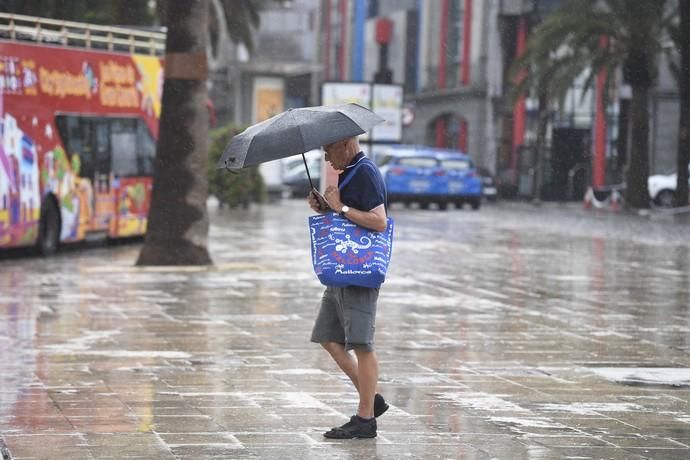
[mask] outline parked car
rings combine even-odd
[[[657,206],[668,208],[673,207],[675,194],[677,183],[677,174],[673,174],[661,175],[662,174],[653,175],[648,178],[648,186],[650,197]]]
[[[489,201],[496,201],[498,194],[498,189],[499,181],[498,177],[494,176],[488,169],[484,167],[480,167],[478,171],[482,179],[483,191],[483,196]]]
[[[311,189],[311,187],[305,166],[301,155],[283,160],[283,177],[282,181],[289,196],[297,198],[306,197]],[[315,187],[319,188],[321,173],[321,165],[323,153],[319,148],[305,153],[305,157],[309,168],[309,174]]]
[[[461,207],[468,202],[475,210],[481,208],[482,182],[470,156],[457,151],[420,146],[393,145],[379,156],[377,160],[386,184],[389,204],[401,202],[407,205],[417,202],[424,210],[432,203],[436,203],[440,209],[447,209],[448,204],[452,203],[457,207]]]

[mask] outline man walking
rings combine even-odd
[[[341,288],[327,287],[323,295],[320,309],[312,332],[311,341],[320,344],[331,356],[340,368],[350,379],[359,393],[359,403],[356,414],[351,417],[350,421],[325,433],[324,437],[336,439],[372,438],[377,436],[376,418],[389,409],[383,397],[376,392],[379,369],[374,346],[375,316],[379,289],[351,286]],[[354,223],[373,231],[385,231],[387,225],[385,184],[377,167],[360,151],[357,136],[324,146],[325,158],[335,169],[341,171],[338,182],[342,188],[331,186],[323,193],[328,208],[323,207],[315,193],[310,193],[308,200],[310,207],[316,212],[335,211]]]

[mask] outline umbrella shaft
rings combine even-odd
[[[306,169],[307,175],[311,188],[314,189],[314,185],[313,185],[311,177],[309,171],[308,167],[304,153],[302,153],[302,155],[304,163]]]

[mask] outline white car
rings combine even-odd
[[[305,198],[311,189],[311,183],[318,189],[320,186],[321,166],[323,153],[319,148],[305,153],[305,155],[311,179],[310,183],[302,156],[300,155],[281,160],[283,164],[282,182],[288,195],[292,197],[301,198]]]
[[[657,206],[669,208],[673,206],[674,198],[677,182],[677,174],[662,175],[653,175],[648,178],[648,186],[650,197]]]

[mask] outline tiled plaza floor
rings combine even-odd
[[[433,459],[690,458],[690,262],[688,246],[665,236],[680,233],[672,224],[614,217],[591,218],[580,212],[504,206],[449,212],[393,209],[397,230],[390,276],[380,291],[376,344],[381,368],[380,389],[392,407],[379,421],[379,436],[374,440],[327,441],[321,432],[346,421],[356,408],[356,394],[323,350],[308,341],[322,289],[312,272],[308,251],[307,208],[302,202],[289,202],[241,211],[212,211],[211,249],[214,267],[135,268],[140,244],[68,250],[46,260],[29,257],[0,260],[0,446],[11,459],[370,459]]]

